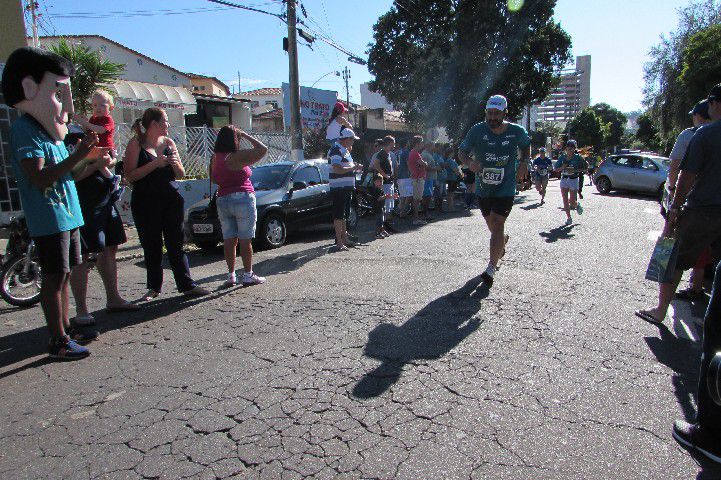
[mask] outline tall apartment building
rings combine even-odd
[[[559,85],[552,92],[547,99],[537,105],[531,107],[531,117],[529,122],[525,114],[521,124],[535,131],[537,122],[555,123],[563,127],[582,110],[590,106],[591,55],[577,56],[574,68],[569,68],[562,71]]]

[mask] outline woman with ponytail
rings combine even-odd
[[[340,131],[344,128],[351,128],[351,125],[347,119],[342,115],[348,111],[348,110],[342,102],[337,102],[334,107],[327,128],[326,138],[331,147],[340,136]]]
[[[124,162],[125,178],[132,183],[131,209],[144,255],[147,275],[147,293],[143,299],[147,301],[160,295],[163,280],[162,259],[163,240],[178,290],[185,295],[194,296],[208,295],[209,291],[195,284],[191,276],[187,257],[183,250],[183,226],[184,201],[178,190],[177,180],[186,175],[175,144],[168,136],[169,125],[166,114],[161,108],[152,107],[145,110],[142,118],[136,120],[132,126],[135,136],[130,141],[125,151]]]

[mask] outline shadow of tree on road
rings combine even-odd
[[[390,388],[400,378],[403,368],[417,360],[429,360],[441,358],[479,328],[482,322],[473,316],[480,310],[482,300],[488,296],[489,290],[482,282],[480,275],[470,280],[462,287],[432,301],[401,326],[386,324],[379,325],[369,333],[369,338],[364,350],[364,355],[381,361],[381,365],[361,378],[353,389],[353,395],[362,399],[377,397]]]
[[[575,236],[572,231],[576,224],[570,225],[564,225],[553,228],[546,232],[540,232],[539,234],[547,243],[551,243],[555,242],[559,240],[565,240],[573,238]]]

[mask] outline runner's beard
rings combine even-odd
[[[487,121],[489,127],[493,129],[499,128],[502,124],[502,122],[501,120],[491,119]]]

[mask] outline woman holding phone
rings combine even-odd
[[[208,295],[209,291],[195,284],[191,276],[187,257],[183,250],[183,226],[184,201],[178,190],[177,180],[185,175],[184,167],[178,155],[175,143],[168,135],[169,124],[164,110],[152,106],[144,111],[142,118],[136,120],[132,127],[135,135],[130,141],[125,151],[124,162],[124,170],[126,178],[133,186],[131,200],[131,210],[136,226],[143,251],[147,274],[147,285],[148,291],[143,300],[149,300],[160,295],[163,280],[162,259],[164,243],[178,290],[185,295],[192,296]]]

